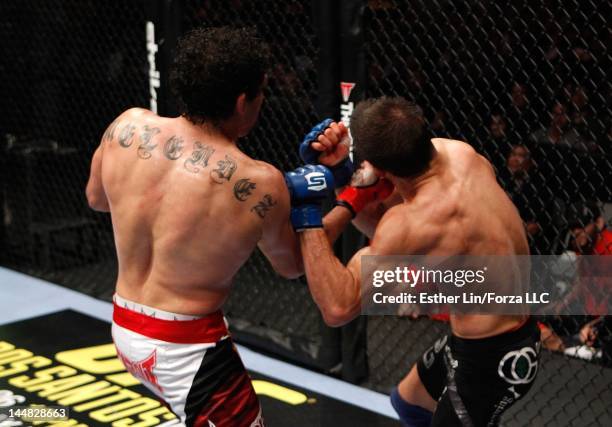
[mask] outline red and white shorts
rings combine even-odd
[[[130,373],[139,379],[143,384],[166,402],[181,421],[181,425],[200,427],[263,427],[260,405],[247,372],[231,340],[224,317],[220,311],[200,318],[172,313],[131,302],[115,295],[112,334],[118,355]]]

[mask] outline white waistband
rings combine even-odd
[[[115,293],[113,296],[113,301],[121,307],[144,314],[151,317],[164,320],[176,320],[178,321],[193,320],[201,318],[201,316],[197,316],[173,313],[148,306],[131,301],[121,297]]]

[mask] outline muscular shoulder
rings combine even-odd
[[[157,114],[145,109],[141,108],[134,107],[126,110],[119,115],[113,122],[113,124],[118,124],[124,122],[136,122],[147,121],[153,119],[158,118]]]
[[[248,198],[256,202],[252,211],[259,215],[262,219],[275,218],[279,215],[285,214],[289,204],[289,197],[283,174],[275,167],[267,163],[250,159],[244,161],[244,169],[234,184],[234,196],[240,200]]]
[[[158,115],[149,110],[143,108],[136,107],[130,108],[124,111],[117,119],[125,119],[127,120],[132,119],[136,119],[158,117]]]
[[[444,153],[452,163],[454,168],[460,168],[464,167],[472,170],[474,167],[486,169],[489,172],[494,173],[493,167],[485,157],[481,155],[469,144],[465,142],[456,140],[440,138],[433,138],[432,142],[438,151]]]
[[[159,117],[154,113],[148,110],[141,108],[131,108],[118,115],[106,129],[102,137],[102,142],[110,142],[116,139],[122,131],[128,133],[132,133],[140,125],[154,120]]]
[[[478,156],[478,154],[472,146],[466,142],[457,140],[442,138],[434,138],[431,140],[436,150],[446,152],[453,156]]]
[[[381,255],[393,255],[426,254],[429,250],[435,246],[440,237],[440,227],[423,211],[412,209],[409,205],[402,203],[389,209],[381,219],[375,231],[371,244],[374,253]]]
[[[286,190],[286,186],[283,173],[271,164],[261,161],[254,160],[250,168],[253,177],[259,181],[261,189],[277,194],[281,191]]]

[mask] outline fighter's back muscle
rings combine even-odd
[[[446,172],[428,182],[418,191],[413,199],[389,209],[378,225],[371,246],[376,254],[452,256],[457,255],[497,255],[528,254],[528,248],[521,220],[516,209],[497,183],[490,164],[464,143],[439,139],[433,141],[440,155],[447,157]],[[452,315],[451,326],[454,334],[467,338],[481,338],[498,334],[508,330],[520,323],[521,319],[517,316],[477,315]],[[512,283],[513,277],[505,277]]]
[[[387,250],[395,254],[420,254],[443,255],[465,254],[480,255],[527,253],[527,246],[521,221],[515,208],[498,184],[489,163],[465,143],[450,140],[434,139],[434,144],[440,155],[446,158],[444,173],[426,183],[413,199],[393,207],[385,215],[380,223],[376,233],[383,243]]]
[[[260,238],[264,216],[274,202],[274,189],[269,189],[267,183],[271,167],[250,159],[228,142],[211,138],[177,119],[161,118],[144,110],[128,110],[109,129],[103,140],[102,182],[110,204],[120,265],[118,288],[122,285],[136,287],[153,283],[157,286],[188,289],[192,291],[198,288],[225,292],[233,275],[250,254]]]

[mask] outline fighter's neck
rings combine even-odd
[[[404,200],[409,200],[415,197],[417,193],[427,186],[431,182],[436,178],[442,174],[446,161],[443,155],[436,150],[434,150],[434,155],[427,170],[423,173],[415,177],[407,178],[393,177],[388,178],[394,183],[396,189],[400,194]]]
[[[186,118],[182,116],[177,118],[181,123],[181,125],[194,128],[198,133],[202,134],[204,139],[213,140],[231,145],[235,145],[238,139],[238,133],[232,130],[235,128],[229,123],[223,122],[219,124],[214,124],[209,122],[205,122],[201,124],[194,124]]]

